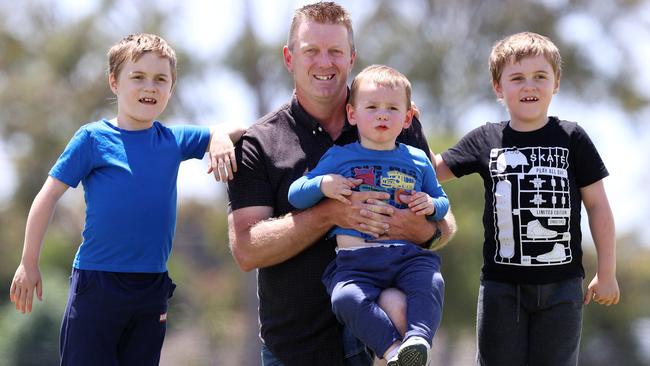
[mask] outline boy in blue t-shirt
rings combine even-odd
[[[109,50],[109,86],[117,97],[118,117],[86,124],[79,129],[50,171],[49,176],[34,201],[28,217],[22,258],[11,285],[10,297],[19,311],[31,313],[34,291],[42,300],[42,283],[38,263],[43,238],[57,202],[68,188],[83,183],[86,203],[86,219],[82,242],[74,259],[68,302],[61,329],[60,351],[61,365],[111,365],[120,364],[157,365],[166,330],[167,303],[175,287],[168,275],[166,263],[171,251],[176,219],[176,181],[180,162],[192,158],[202,158],[206,151],[210,151],[210,169],[218,180],[227,180],[236,168],[231,139],[236,141],[243,131],[235,127],[227,134],[218,134],[203,126],[164,126],[155,119],[164,111],[176,80],[176,58],[174,50],[159,36],[148,34],[128,35]]]
[[[440,271],[440,258],[434,253],[409,242],[377,238],[361,232],[337,227],[331,230],[337,241],[337,257],[323,273],[323,281],[331,298],[333,312],[351,331],[377,354],[388,360],[388,365],[422,366],[426,364],[431,343],[440,322],[444,290],[444,284]],[[396,142],[397,136],[410,125],[413,114],[410,98],[411,89],[408,79],[396,70],[385,66],[373,65],[363,70],[353,81],[347,111],[350,124],[358,126],[359,142],[330,148],[323,156],[316,167],[291,185],[289,192],[289,202],[298,209],[309,208],[325,196],[350,203],[346,196],[351,195],[353,189],[386,191],[391,195],[390,204],[399,208],[406,207],[399,198],[403,195],[413,195],[408,207],[418,215],[425,215],[432,220],[441,220],[448,211],[449,204],[446,196],[438,182],[430,160],[422,150]],[[407,329],[403,341],[398,331],[386,314],[376,303],[381,290],[395,286],[406,294],[407,310]]]

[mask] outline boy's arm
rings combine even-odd
[[[321,191],[320,186],[324,176],[320,175],[312,178],[306,176],[302,176],[291,184],[288,193],[288,200],[296,209],[305,209],[314,205],[324,197],[324,195]]]
[[[443,182],[447,181],[456,177],[445,162],[441,155],[442,154],[434,154],[431,150],[431,156],[435,158],[433,162],[435,169],[436,175],[439,182]]]
[[[335,199],[347,204],[352,204],[346,197],[352,195],[352,189],[361,183],[361,179],[346,178],[338,174],[324,174],[326,175],[304,176],[293,182],[289,189],[288,196],[289,201],[296,209],[304,209],[313,206],[324,197]]]
[[[431,195],[425,192],[417,192],[413,193],[412,198],[408,205],[409,209],[417,214],[415,215],[425,215],[429,220],[438,221],[442,219],[447,213],[449,209],[449,200],[440,187],[439,191],[437,190]]]
[[[592,298],[599,304],[608,306],[618,303],[620,298],[620,292],[616,276],[616,255],[615,226],[613,216],[605,191],[603,181],[600,180],[580,189],[582,196],[583,202],[587,212],[590,228],[597,252],[597,272],[589,285],[584,298],[584,304],[588,304]]]
[[[15,305],[16,309],[24,313],[31,313],[33,297],[35,288],[38,299],[42,301],[42,282],[39,267],[39,258],[44,236],[55,209],[56,203],[70,186],[50,176],[36,196],[29,212],[27,220],[22,258],[16,272],[10,288],[10,299]]]
[[[206,149],[209,154],[210,162],[207,173],[214,173],[215,180],[223,182],[233,178],[233,174],[237,171],[237,167],[233,144],[237,143],[246,130],[244,126],[234,123],[215,126],[210,127],[210,141]]]
[[[434,221],[438,221],[444,218],[448,211],[450,206],[449,201],[446,195],[442,196],[432,198],[435,209],[433,215],[427,216],[427,218]]]
[[[423,157],[422,176],[420,190],[419,192],[412,192],[411,201],[407,204],[411,211],[415,212],[419,216],[424,214],[429,221],[438,221],[444,218],[449,209],[449,201],[447,196],[442,187],[436,178],[436,174],[433,165],[427,157]]]

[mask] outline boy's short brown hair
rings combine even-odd
[[[543,55],[550,64],[554,72],[556,80],[560,80],[561,72],[561,58],[559,50],[553,42],[548,38],[539,34],[531,32],[523,32],[511,35],[499,41],[493,47],[489,59],[489,67],[493,83],[499,83],[503,70],[508,63],[514,61],[515,63],[526,57]]]
[[[288,36],[287,45],[289,50],[293,51],[295,33],[302,22],[311,21],[321,24],[329,24],[344,25],[347,29],[350,48],[352,53],[355,53],[354,37],[350,15],[342,6],[334,2],[318,2],[313,4],[309,4],[295,10]]]
[[[144,54],[148,52],[153,52],[161,57],[169,59],[172,82],[172,88],[175,84],[177,72],[176,67],[177,60],[175,52],[171,46],[161,37],[153,34],[139,33],[141,34],[132,34],[125,37],[119,42],[111,47],[107,54],[109,61],[109,75],[113,75],[117,79],[125,62],[128,60],[135,62]]]
[[[353,80],[351,87],[350,97],[348,103],[354,106],[358,92],[360,83],[365,82],[371,82],[377,85],[395,89],[401,87],[403,87],[405,91],[405,100],[407,110],[411,108],[411,85],[407,77],[398,71],[390,67],[383,65],[372,65],[363,69]]]

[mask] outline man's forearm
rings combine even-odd
[[[248,271],[253,269],[271,266],[285,261],[295,256],[313,244],[324,235],[333,226],[332,219],[332,200],[325,200],[315,206],[306,210],[291,213],[279,218],[245,218],[246,209],[236,210],[229,217],[231,248],[236,261],[243,270]]]
[[[455,217],[450,209],[443,219],[435,223],[440,231],[440,237],[430,244],[429,249],[433,250],[437,250],[447,245],[454,236],[456,234],[457,228]]]
[[[417,216],[406,208],[401,210],[395,210],[395,214],[389,218],[390,229],[387,236],[380,239],[391,238],[389,239],[405,240],[432,249],[439,249],[446,245],[456,232],[456,222],[453,214],[450,209],[446,216],[441,220],[436,222],[427,220],[422,216]],[[440,230],[440,234],[439,238],[434,238],[438,230]],[[434,242],[431,242],[433,238]]]
[[[438,228],[437,222],[433,221],[424,220],[422,224],[418,225],[414,225],[412,230],[406,231],[406,239],[411,242],[420,244],[425,243],[431,239],[435,234]]]

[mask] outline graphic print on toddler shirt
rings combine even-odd
[[[532,266],[544,266],[557,265],[571,262],[572,255],[569,243],[570,239],[570,203],[568,177],[568,149],[556,147],[539,147],[519,148],[508,148],[492,149],[490,153],[490,172],[493,182],[495,237],[497,248],[494,259],[496,263],[509,265]]]
[[[352,177],[363,181],[359,187],[359,191],[380,191],[389,193],[392,197],[386,202],[396,207],[401,208],[408,207],[399,198],[400,194],[410,194],[415,188],[415,184],[416,180],[414,171],[397,167],[390,166],[384,174],[382,166],[363,166],[361,167],[354,167],[351,169]]]

